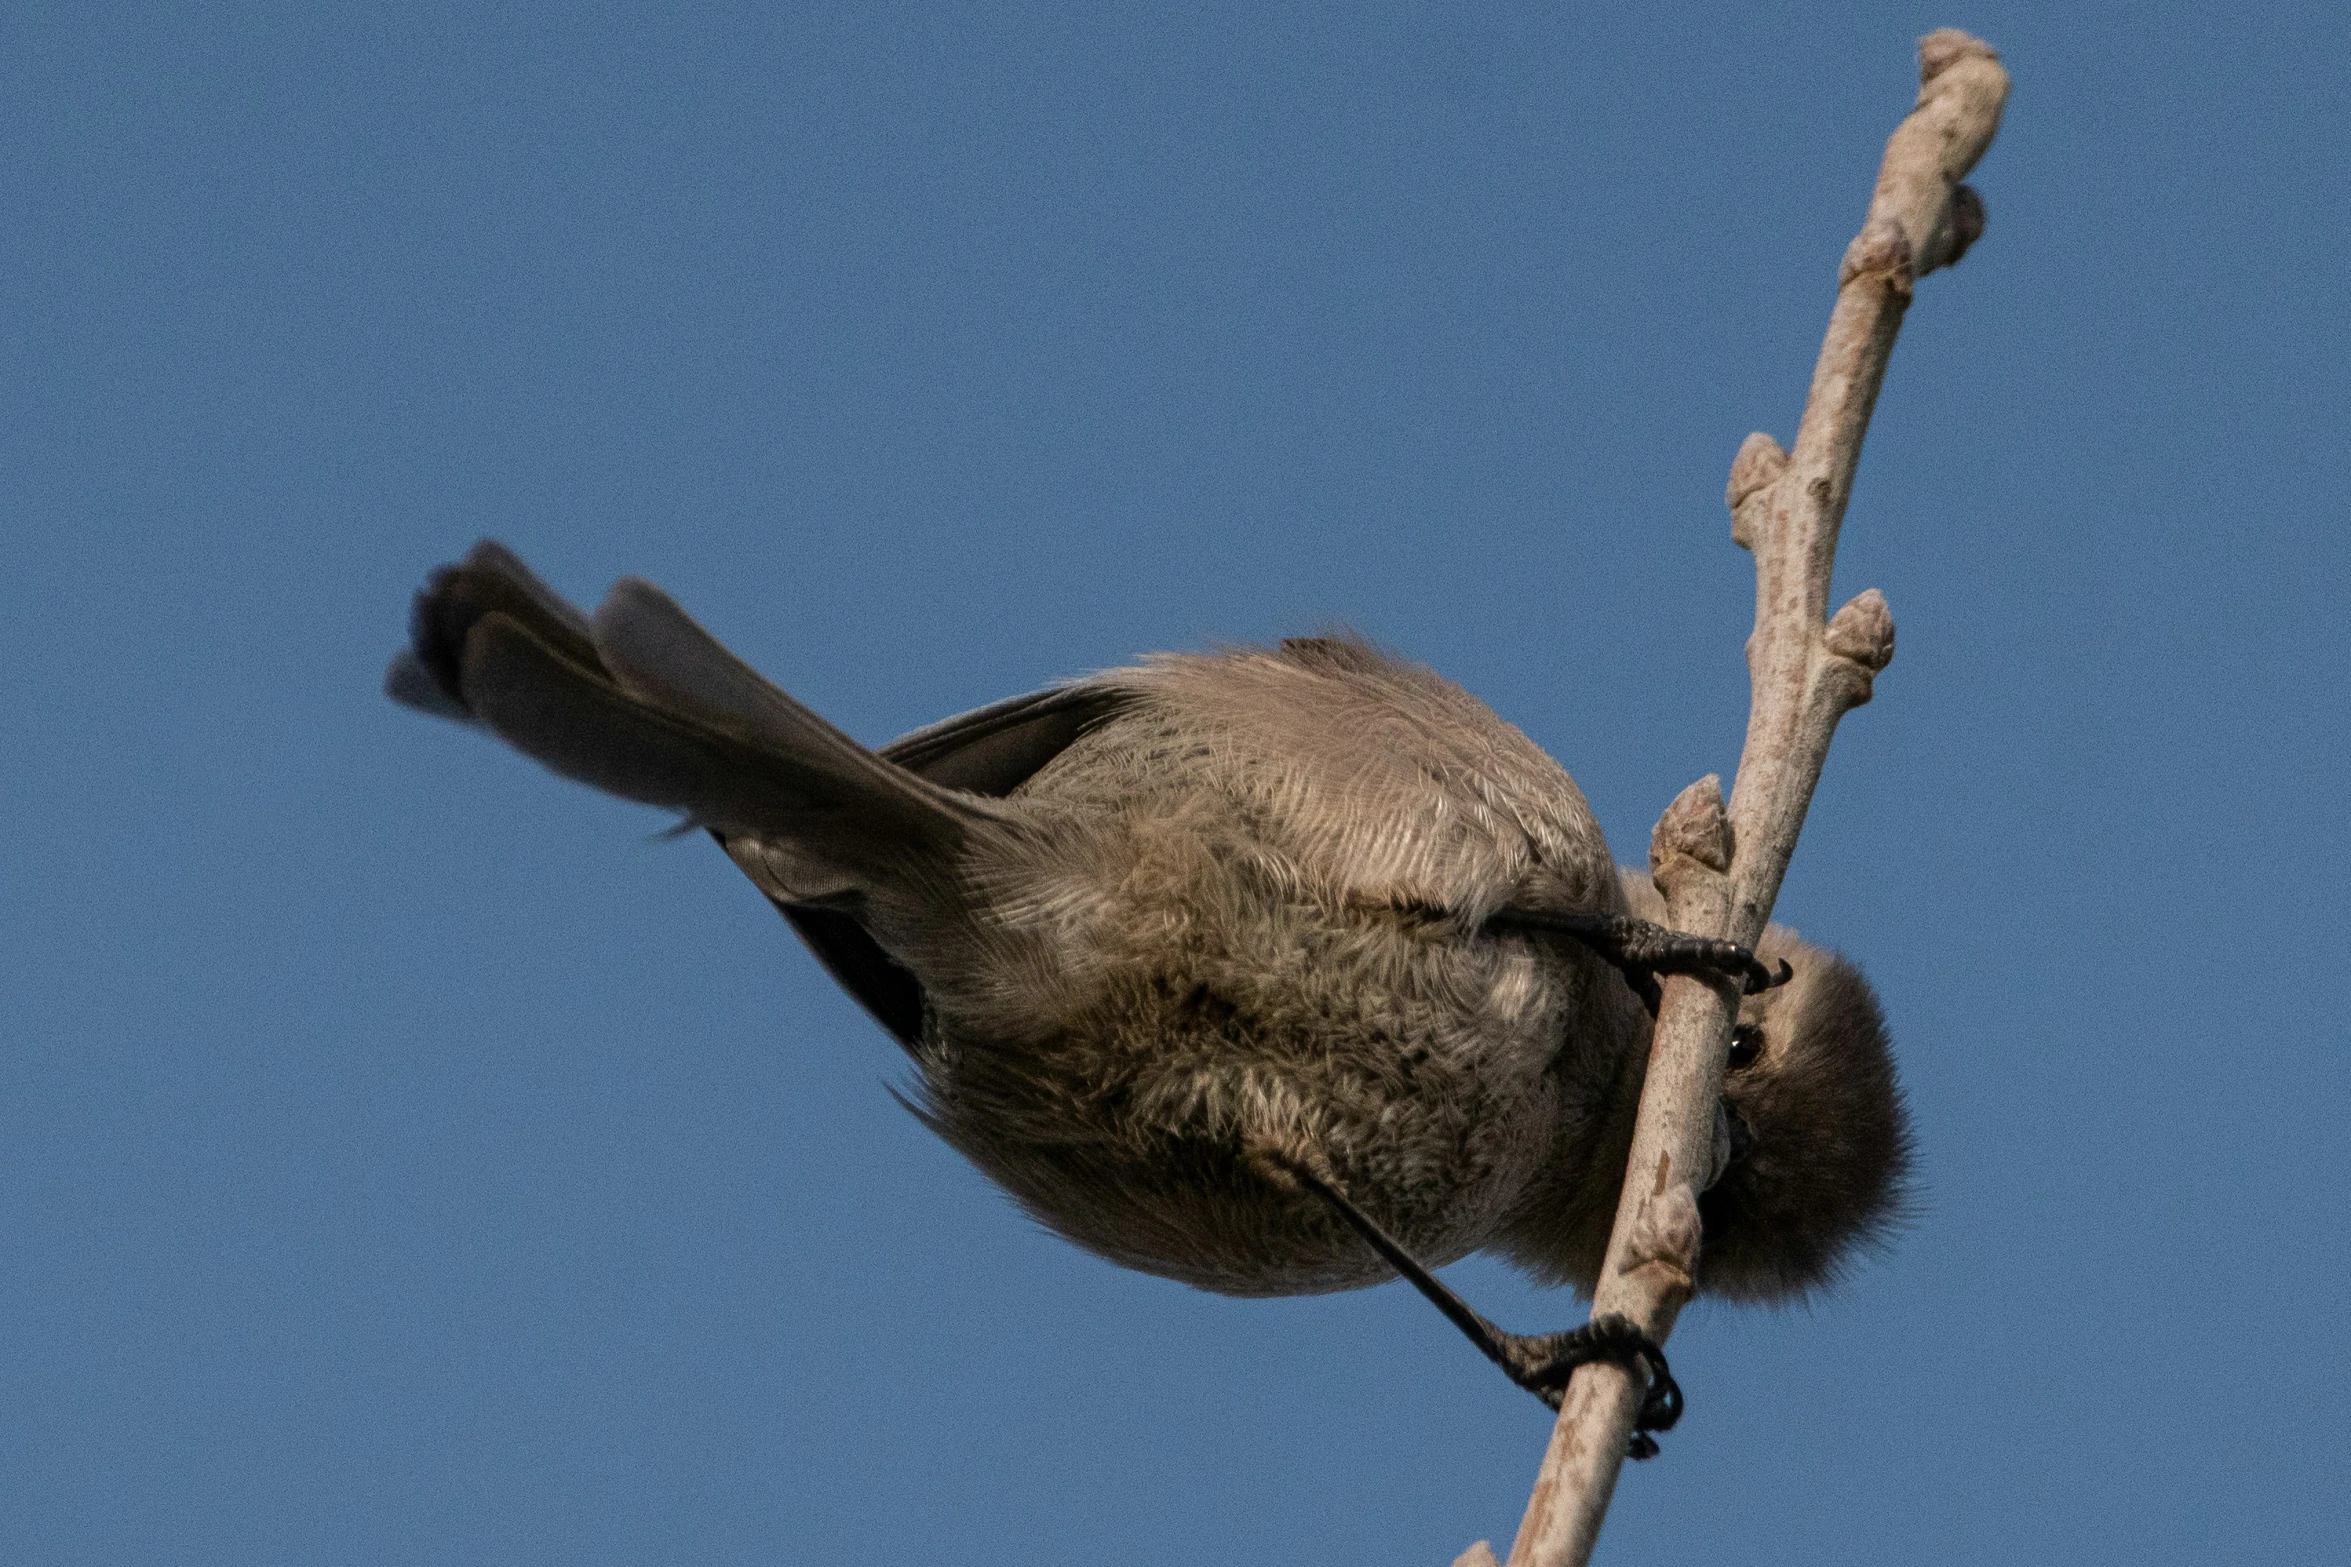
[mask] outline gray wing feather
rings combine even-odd
[[[919,831],[988,814],[975,800],[934,786],[871,751],[778,688],[730,652],[661,591],[640,579],[624,579],[613,587],[593,620],[593,641],[604,662],[626,691],[664,710],[696,722],[790,765],[814,809],[854,807],[863,812],[897,817],[903,827]]]
[[[484,727],[558,772],[624,797],[684,811],[737,851],[757,840],[788,842],[847,867],[862,864],[885,878],[904,874],[908,857],[944,857],[974,821],[1004,814],[986,798],[1009,793],[1132,693],[1098,683],[1054,688],[963,714],[871,753],[737,659],[656,588],[636,580],[619,583],[592,621],[555,593],[503,546],[483,540],[457,565],[435,573],[415,605],[411,646],[396,657],[386,677],[386,693],[411,708]],[[884,952],[850,912],[793,903],[756,851],[735,856],[839,980],[909,1049],[918,1041],[924,1004],[920,982]]]
[[[910,733],[881,748],[879,755],[938,784],[992,797],[1006,796],[1056,757],[1085,731],[1135,700],[1136,692],[1100,680],[1050,688],[994,703]]]
[[[465,696],[478,718],[499,736],[554,770],[628,799],[686,811],[697,826],[821,846],[830,858],[867,863],[917,848],[937,851],[957,842],[965,820],[932,799],[946,796],[908,779],[912,787],[875,787],[875,775],[888,767],[864,752],[865,766],[842,766],[830,747],[815,752],[779,749],[706,724],[697,713],[656,703],[579,667],[509,616],[493,613],[471,627],[462,661]]]

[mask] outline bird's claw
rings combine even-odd
[[[1656,1455],[1658,1447],[1651,1433],[1673,1428],[1684,1408],[1683,1395],[1658,1344],[1623,1315],[1600,1315],[1576,1329],[1539,1335],[1500,1334],[1501,1363],[1509,1377],[1557,1412],[1575,1368],[1600,1360],[1615,1361],[1645,1376],[1645,1390],[1629,1442],[1628,1457],[1639,1461]]]
[[[1489,917],[1488,928],[1550,930],[1573,937],[1624,973],[1654,1013],[1658,974],[1716,975],[1739,982],[1743,994],[1753,995],[1789,982],[1793,967],[1783,958],[1774,966],[1763,963],[1752,949],[1733,942],[1678,931],[1629,915],[1568,912],[1544,909],[1506,908]]]

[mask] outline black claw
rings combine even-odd
[[[1684,1399],[1659,1346],[1627,1318],[1611,1313],[1566,1332],[1541,1335],[1500,1334],[1498,1359],[1510,1378],[1557,1411],[1575,1367],[1606,1359],[1643,1372],[1646,1382],[1642,1405],[1635,1419],[1627,1456],[1638,1461],[1653,1457],[1659,1449],[1651,1433],[1671,1429],[1683,1413]]]
[[[1718,975],[1739,980],[1744,994],[1754,994],[1789,982],[1793,967],[1782,958],[1775,969],[1762,963],[1750,949],[1731,942],[1674,931],[1655,923],[1626,916],[1512,908],[1499,911],[1486,922],[1488,930],[1537,929],[1555,931],[1577,939],[1622,971],[1655,1014],[1658,974]]]
[[[1683,1411],[1683,1396],[1658,1345],[1630,1320],[1614,1313],[1598,1317],[1571,1331],[1541,1335],[1521,1335],[1503,1331],[1468,1305],[1347,1196],[1324,1160],[1305,1161],[1270,1153],[1266,1157],[1327,1202],[1385,1260],[1428,1299],[1517,1384],[1557,1411],[1575,1367],[1598,1360],[1612,1360],[1645,1372],[1646,1389],[1628,1446],[1628,1457],[1645,1461],[1659,1451],[1651,1433],[1672,1428]]]

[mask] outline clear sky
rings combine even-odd
[[[2351,12],[2339,5],[1570,6],[1522,4],[54,5],[22,0],[0,22],[0,562],[0,802],[0,1557],[12,1563],[1415,1563],[1513,1531],[1548,1423],[1400,1285],[1319,1300],[1235,1302],[1115,1269],[1040,1233],[889,1099],[902,1062],[714,849],[377,694],[422,573],[490,533],[580,598],[643,573],[810,704],[868,740],[1139,652],[1353,625],[1463,681],[1575,772],[1623,858],[1685,782],[1736,762],[1752,579],[1719,497],[1742,436],[1792,430],[1844,248],[1931,26],[1964,25],[2003,50],[2017,89],[1979,183],[1991,230],[1911,311],[1849,513],[1838,593],[1883,588],[1901,625],[1898,659],[1840,735],[1780,910],[1869,968],[1888,1004],[1922,1145],[1920,1213],[1894,1250],[1808,1311],[1693,1310],[1672,1346],[1692,1408],[1659,1461],[1629,1470],[1602,1550],[1611,1562],[2351,1560],[2344,986],[2351,385]],[[1564,1327],[1581,1308],[1475,1259],[1451,1276],[1506,1324]]]

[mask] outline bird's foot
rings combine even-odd
[[[1541,1335],[1520,1335],[1502,1330],[1471,1307],[1350,1198],[1318,1150],[1299,1152],[1262,1147],[1249,1150],[1250,1162],[1285,1191],[1303,1189],[1321,1198],[1415,1289],[1419,1291],[1514,1382],[1557,1411],[1575,1367],[1596,1361],[1615,1361],[1645,1374],[1645,1391],[1628,1447],[1628,1457],[1643,1461],[1659,1452],[1651,1433],[1672,1428],[1683,1411],[1683,1396],[1657,1343],[1628,1318],[1612,1314],[1600,1316],[1573,1330]]]
[[[1623,915],[1506,908],[1492,915],[1485,924],[1492,930],[1549,930],[1573,937],[1624,973],[1654,1012],[1659,974],[1717,975],[1739,983],[1743,994],[1753,994],[1784,984],[1792,977],[1792,967],[1783,959],[1775,967],[1764,964],[1752,950],[1733,942],[1676,931],[1650,921]]]
[[[1651,1433],[1671,1429],[1683,1413],[1683,1397],[1659,1346],[1631,1320],[1619,1315],[1603,1315],[1569,1331],[1537,1335],[1512,1334],[1495,1329],[1492,1353],[1508,1377],[1556,1411],[1561,1405],[1569,1381],[1576,1367],[1597,1361],[1614,1361],[1642,1374],[1645,1380],[1643,1400],[1635,1421],[1627,1456],[1639,1461],[1655,1456],[1659,1448]]]

